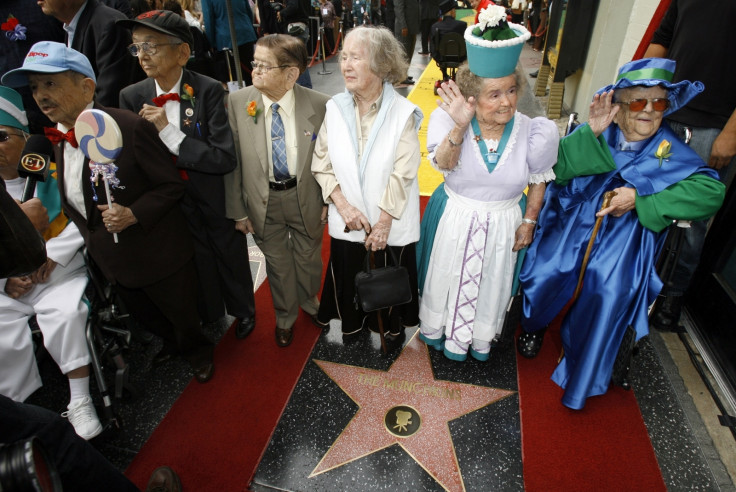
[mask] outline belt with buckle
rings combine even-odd
[[[287,180],[275,182],[269,182],[269,189],[276,191],[283,191],[291,189],[297,185],[297,177],[293,177]]]

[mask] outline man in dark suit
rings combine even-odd
[[[228,216],[236,220],[236,228],[243,233],[252,233],[266,258],[266,268],[276,314],[275,342],[281,347],[290,345],[300,306],[319,325],[316,317],[319,305],[317,298],[322,274],[321,247],[326,211],[319,186],[311,173],[311,162],[317,133],[322,125],[328,96],[295,84],[299,76],[306,68],[308,57],[303,43],[294,36],[275,34],[260,38],[255,49],[254,85],[230,94],[228,101],[230,123],[239,151],[240,164],[233,173],[226,176],[226,201]],[[274,169],[274,141],[286,169]]]
[[[455,11],[457,6],[455,0],[445,0],[439,4],[439,9],[442,15],[442,20],[432,24],[430,38],[430,50],[433,59],[438,60],[439,52],[439,43],[443,35],[450,32],[454,32],[463,36],[467,26],[466,22],[455,20]],[[442,67],[441,68],[444,81],[449,79],[446,68]]]
[[[121,89],[144,78],[143,74],[127,53],[127,47],[130,43],[130,35],[124,28],[116,26],[116,20],[127,18],[123,13],[100,3],[96,0],[40,0],[38,3],[45,14],[52,16],[64,23],[67,46],[84,54],[90,62],[97,77],[97,91],[95,97],[97,103],[107,107],[118,107],[118,94]]]
[[[407,59],[411,63],[416,43],[416,36],[420,31],[420,23],[419,4],[418,0],[394,0],[394,13],[395,17],[394,30],[394,34],[404,47]],[[414,84],[412,77],[408,77],[402,84]]]
[[[57,42],[39,42],[32,47],[22,66],[3,75],[1,83],[13,87],[28,85],[40,109],[58,128],[48,130],[58,142],[55,148],[59,188],[63,209],[82,234],[90,256],[112,284],[132,315],[164,340],[164,348],[156,358],[161,361],[179,354],[190,363],[199,382],[207,382],[213,375],[213,344],[202,334],[196,306],[196,270],[194,265],[192,240],[178,202],[184,193],[184,183],[173,165],[167,149],[156,136],[155,128],[151,123],[128,111],[94,105],[95,77],[91,64],[82,54]],[[112,206],[97,204],[108,202],[103,179],[91,180],[89,161],[78,147],[72,131],[79,113],[93,106],[111,116],[120,128],[124,144],[107,181],[111,182]],[[116,233],[120,242],[113,241]]]
[[[222,318],[226,305],[228,313],[239,319],[236,331],[237,338],[245,338],[255,327],[255,305],[246,238],[235,230],[233,221],[226,218],[223,175],[236,168],[235,150],[224,102],[224,90],[218,81],[182,68],[189,60],[192,38],[189,26],[183,17],[165,9],[140,14],[136,19],[119,22],[132,28],[132,37],[139,62],[149,78],[126,88],[120,93],[120,107],[137,112],[156,126],[159,136],[174,157],[186,184],[186,191],[181,205],[195,241],[195,259],[199,276],[200,315],[206,323]],[[172,38],[181,39],[181,44],[171,44]]]

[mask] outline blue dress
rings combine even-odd
[[[666,237],[666,227],[673,219],[657,209],[660,193],[664,199],[674,190],[682,195],[681,206],[673,207],[674,201],[667,201],[669,211],[675,214],[674,218],[691,220],[710,216],[720,205],[723,195],[715,174],[665,126],[646,141],[628,143],[616,126],[609,127],[597,140],[586,124],[561,142],[558,163],[554,168],[559,180],[548,188],[535,240],[529,248],[520,276],[524,302],[522,323],[525,331],[533,332],[549,324],[571,299],[576,287],[582,262],[605,192],[624,186],[636,188],[637,208],[618,217],[604,216],[584,276],[582,291],[562,322],[561,331],[564,356],[551,378],[566,391],[561,402],[572,409],[582,409],[587,397],[605,393],[608,388],[616,355],[627,327],[631,325],[635,331],[637,340],[648,334],[647,309],[662,288],[662,283],[655,271],[655,263]],[[655,155],[663,139],[671,143],[671,155],[661,162]]]

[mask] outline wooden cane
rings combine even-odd
[[[383,354],[387,354],[387,347],[384,335],[384,330],[382,316],[382,309],[379,309],[376,314],[377,314],[378,321],[379,335],[380,333],[381,346]],[[370,266],[371,270],[376,269],[375,262],[375,252],[371,250],[369,258]]]
[[[582,289],[584,273],[587,267],[592,249],[604,216],[598,216],[595,222],[593,230],[586,249],[582,263],[576,288],[572,298],[572,302],[576,301]],[[604,196],[600,211],[609,207],[611,200],[618,194],[614,191],[609,191],[604,194]],[[563,348],[557,363],[561,361],[564,355],[564,348]]]

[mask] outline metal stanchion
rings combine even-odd
[[[324,37],[324,27],[320,25],[318,32],[318,42],[320,46],[321,50],[322,66],[322,70],[316,73],[320,75],[328,75],[334,72],[326,70],[325,60],[326,56],[325,51],[323,39]]]

